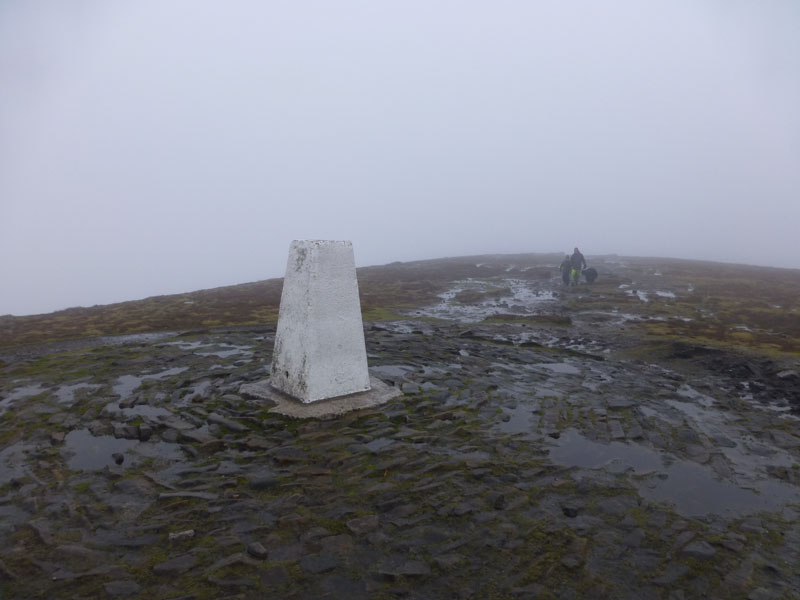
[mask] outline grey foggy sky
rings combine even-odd
[[[483,253],[568,251],[577,244],[586,253],[682,257],[800,268],[800,4],[796,0],[516,1],[211,2],[186,0],[128,2],[7,0],[0,5],[0,314],[27,314],[141,298],[282,276],[291,239],[351,239],[358,265]]]

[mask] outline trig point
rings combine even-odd
[[[291,242],[282,294],[271,369],[270,382],[273,387],[305,404],[371,390],[352,244],[348,241],[298,240]]]

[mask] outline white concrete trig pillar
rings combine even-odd
[[[282,293],[271,368],[270,383],[273,387],[305,403],[366,391],[370,389],[370,385],[363,328],[352,244],[348,241],[295,240],[291,243]]]

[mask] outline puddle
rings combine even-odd
[[[622,472],[628,469],[633,469],[637,474],[665,468],[665,464],[661,455],[644,447],[617,442],[607,444],[592,442],[573,429],[568,429],[562,432],[556,443],[550,450],[550,457],[553,462],[567,466],[576,466],[592,468],[603,468],[610,464],[615,472]]]
[[[34,450],[35,446],[22,442],[18,442],[0,451],[0,485],[7,483],[11,480],[24,477],[27,473],[25,466],[28,452]]]
[[[252,355],[252,346],[239,346],[231,344],[221,344],[217,346],[225,349],[217,349],[204,352],[195,352],[196,355],[201,356],[215,356],[219,358],[228,358],[235,355],[240,354],[248,356]]]
[[[72,405],[75,400],[75,392],[80,389],[97,389],[102,387],[98,384],[81,383],[72,385],[62,386],[57,390],[56,395],[59,403]]]
[[[131,375],[123,375],[117,378],[117,382],[113,387],[113,393],[120,396],[120,401],[127,398],[140,386],[142,381],[147,380],[155,380],[170,376],[176,375],[188,370],[188,367],[177,367],[153,374],[137,376]]]
[[[190,351],[199,356],[215,356],[221,358],[227,358],[239,354],[252,355],[253,346],[247,345],[238,345],[226,343],[211,343],[199,340],[197,341],[177,341],[164,344],[166,346],[176,346],[181,350],[186,351]],[[201,349],[209,349],[202,352],[196,351]]]
[[[193,350],[198,348],[205,347],[209,344],[203,341],[174,341],[163,344],[165,346],[178,346],[182,350]]]
[[[751,435],[738,432],[730,426],[729,419],[724,413],[691,403],[674,400],[667,400],[666,404],[678,410],[692,420],[692,425],[699,431],[714,439],[722,436],[732,442],[732,447],[725,445],[718,448],[729,460],[733,470],[736,474],[746,478],[751,478],[758,475],[766,476],[768,466],[792,468],[797,464],[792,455],[785,450],[778,447],[764,444],[755,440]],[[713,399],[695,392],[699,396],[713,403]]]
[[[463,304],[454,299],[462,291],[490,292],[497,289],[497,284],[482,280],[468,279],[461,281],[455,282],[454,287],[438,296],[441,300],[438,304],[413,311],[414,316],[429,317],[459,321],[465,323],[479,322],[488,317],[498,314],[533,314],[533,310],[538,304],[555,301],[556,297],[551,290],[537,290],[532,288],[530,281],[515,279],[503,279],[503,285],[509,288],[510,292],[500,297],[493,297],[474,303]]]
[[[605,444],[590,441],[573,429],[562,432],[558,441],[550,448],[550,459],[554,462],[566,466],[576,466],[594,469],[603,469],[613,473],[622,473],[632,471],[634,475],[644,476],[640,482],[632,478],[633,483],[639,485],[639,494],[651,500],[671,503],[682,516],[700,516],[708,514],[717,514],[729,516],[748,514],[766,510],[779,510],[787,504],[800,501],[800,490],[788,484],[770,480],[749,480],[746,487],[718,479],[713,470],[703,465],[681,461],[668,463],[665,456],[642,446],[617,442]]]
[[[28,398],[48,391],[48,388],[44,388],[41,384],[36,384],[17,388],[2,400],[0,400],[0,415],[6,412],[10,408],[11,404],[19,400]]]
[[[616,326],[622,325],[630,321],[639,321],[643,318],[639,315],[628,313],[623,313],[616,310],[608,312],[606,311],[586,311],[583,316],[594,316],[607,317],[610,324]]]
[[[649,298],[648,293],[644,292],[640,290],[626,290],[626,294],[630,296],[635,296],[639,298],[643,302],[649,302]]]
[[[150,420],[154,422],[160,422],[162,418],[167,418],[173,416],[172,411],[161,407],[157,407],[146,404],[138,404],[134,406],[123,409],[119,407],[119,401],[115,400],[106,404],[103,410],[104,413],[118,417],[123,417],[126,421],[132,418],[139,417]]]
[[[116,465],[111,454],[122,453],[125,457],[122,467],[127,467],[137,464],[141,458],[164,458],[170,460],[180,460],[182,456],[179,445],[165,442],[140,442],[136,440],[120,439],[108,435],[100,436],[94,436],[86,429],[72,431],[66,435],[63,447],[61,451],[69,469],[89,471],[102,469],[107,466]]]
[[[107,336],[99,338],[100,342],[106,345],[117,345],[133,343],[143,343],[161,340],[170,337],[174,337],[178,332],[171,332],[140,333],[134,334],[126,334],[114,336]]]
[[[499,423],[495,424],[497,428],[507,434],[520,434],[522,433],[529,434],[534,432],[535,419],[533,410],[531,406],[518,406],[515,408],[503,408],[504,415]],[[509,419],[505,420],[506,415]]]
[[[121,400],[123,400],[129,397],[133,391],[139,387],[141,383],[141,378],[136,376],[128,375],[124,375],[117,378],[117,383],[113,386],[112,391],[114,394],[119,396]]]
[[[709,514],[717,514],[730,517],[756,513],[763,511],[778,511],[788,504],[800,502],[800,490],[791,485],[769,480],[760,480],[754,483],[751,489],[740,487],[732,483],[716,479],[712,470],[699,464],[681,462],[670,466],[665,470],[666,478],[662,479],[663,474],[650,478],[644,487],[639,490],[642,496],[652,500],[669,502],[674,505],[677,512],[685,516],[701,516]]]

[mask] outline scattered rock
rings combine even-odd
[[[223,558],[217,561],[207,568],[204,574],[209,577],[213,572],[236,565],[244,565],[254,567],[259,567],[261,563],[254,560],[244,553],[240,552]]]
[[[506,505],[506,498],[504,493],[497,491],[493,491],[486,495],[486,502],[494,509],[497,510],[502,510]]]
[[[113,429],[113,433],[114,437],[118,438],[129,439],[139,439],[139,431],[137,426],[125,424],[116,423],[112,425]]]
[[[268,552],[266,548],[259,542],[252,542],[247,546],[246,550],[248,554],[258,559],[264,559],[268,557]]]
[[[321,549],[325,552],[339,556],[351,553],[355,548],[355,544],[352,536],[345,534],[341,534],[339,535],[331,536],[320,539],[319,542]]]
[[[702,541],[694,541],[685,546],[680,552],[681,556],[695,558],[703,560],[708,560],[714,558],[716,555],[716,551],[708,542]]]
[[[645,539],[646,535],[644,531],[640,528],[636,528],[627,535],[623,542],[627,547],[637,548],[641,546]]]
[[[327,572],[339,567],[341,563],[335,555],[329,554],[322,554],[318,555],[309,555],[305,556],[300,559],[300,566],[305,573],[315,575]]]
[[[608,423],[609,428],[609,432],[612,439],[616,440],[625,438],[625,433],[623,428],[620,422],[615,420],[610,420]]]
[[[169,542],[176,542],[181,541],[195,537],[195,532],[192,528],[191,529],[178,532],[173,532],[169,533],[168,538]]]
[[[256,471],[246,474],[245,477],[248,483],[248,487],[253,490],[265,490],[270,488],[279,483],[279,480],[271,469],[265,468],[261,468]]]
[[[188,571],[197,564],[197,558],[192,554],[184,554],[155,565],[151,568],[154,574],[164,576],[173,576],[182,574]]]
[[[363,536],[379,528],[379,520],[377,515],[369,515],[349,520],[346,523],[347,528],[357,536]]]
[[[411,382],[406,382],[401,385],[401,391],[405,394],[416,394],[420,392],[420,387],[418,384]]]
[[[179,439],[184,442],[196,443],[202,445],[217,441],[217,438],[204,431],[197,429],[181,430],[179,434]]]
[[[217,424],[237,433],[241,433],[249,431],[248,427],[240,423],[213,412],[208,415],[207,419],[209,423]]]
[[[760,534],[764,534],[767,530],[765,529],[761,520],[755,517],[751,517],[743,520],[739,527],[740,530],[746,533]]]
[[[246,448],[253,450],[267,450],[275,447],[276,443],[273,441],[258,435],[251,435],[241,442]]]
[[[138,426],[138,439],[141,441],[147,441],[151,438],[154,431],[153,427],[149,425],[143,423]]]
[[[578,516],[579,512],[579,508],[576,504],[572,503],[565,503],[561,505],[562,513],[566,516],[570,518],[574,518]]]
[[[27,524],[34,532],[41,542],[46,545],[51,546],[54,544],[54,539],[51,531],[49,522],[43,518],[29,520]]]

